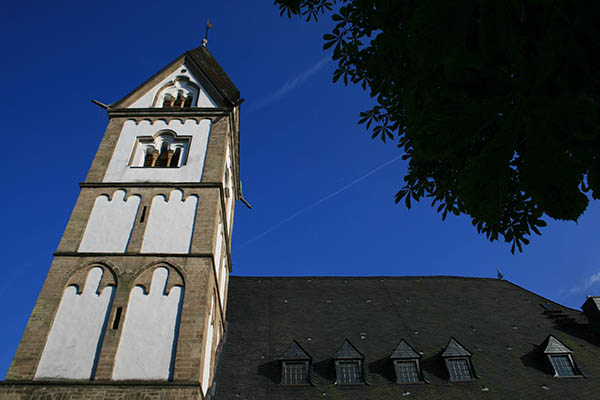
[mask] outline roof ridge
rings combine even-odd
[[[230,275],[230,277],[248,279],[384,279],[382,278],[391,279],[452,279],[475,280],[482,280],[501,281],[510,282],[505,280],[499,280],[498,278],[488,277],[476,277],[460,276],[446,275],[414,276],[410,275],[402,276],[385,275],[369,276],[361,276],[357,275],[353,276],[339,275],[323,275],[293,276],[260,276],[254,275],[250,276],[240,275]]]

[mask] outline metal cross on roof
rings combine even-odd
[[[202,46],[206,47],[206,45],[208,42],[208,33],[210,28],[213,28],[213,25],[209,22],[211,21],[207,19],[207,23],[206,27],[205,36],[202,41]]]

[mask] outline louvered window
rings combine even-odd
[[[474,379],[472,371],[469,360],[466,358],[451,358],[446,360],[447,365],[451,381],[468,381]]]
[[[418,361],[414,360],[397,360],[394,362],[397,381],[397,383],[417,383],[421,382],[419,370]]]
[[[337,384],[358,384],[363,383],[362,374],[360,365],[360,361],[337,361]]]
[[[284,361],[283,364],[283,375],[282,384],[287,385],[301,385],[309,383],[308,376],[308,362],[304,361]]]

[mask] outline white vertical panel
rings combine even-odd
[[[118,190],[114,192],[111,200],[105,195],[97,196],[78,250],[80,252],[125,252],[130,238],[138,208],[141,200],[138,195],[130,196],[126,201],[124,200],[126,193],[124,190]]]
[[[144,235],[141,250],[142,253],[188,253],[190,248],[194,224],[196,209],[198,198],[195,196],[190,196],[183,202],[183,192],[179,190],[173,190],[170,195],[168,203],[162,195],[156,196],[153,199],[146,229]]]
[[[211,119],[204,119],[198,122],[194,119],[187,119],[183,122],[178,119],[172,119],[168,123],[162,120],[151,121],[146,120],[139,122],[129,120],[124,123],[103,180],[108,183],[117,182],[201,182],[211,128]],[[138,138],[155,136],[164,130],[175,132],[178,137],[191,137],[187,151],[187,156],[183,155],[186,161],[180,168],[143,168],[129,165],[138,143]]]
[[[211,364],[213,352],[212,344],[215,326],[213,321],[214,317],[215,298],[212,296],[211,304],[206,336],[205,347],[204,362],[202,380],[201,387],[205,396],[207,391],[210,386],[211,370]]]
[[[154,271],[149,294],[145,294],[143,288],[138,286],[132,289],[130,296],[120,341],[117,351],[113,373],[113,379],[117,380],[136,379],[161,380],[169,380],[171,373],[171,366],[174,355],[177,328],[179,321],[180,302],[183,295],[183,288],[179,286],[173,287],[167,296],[165,292],[169,271],[161,267]]]
[[[82,293],[78,294],[75,286],[68,287],[64,293],[52,326],[35,374],[35,379],[61,378],[76,379],[91,379],[99,348],[113,295],[114,287],[109,286],[104,289],[101,294],[97,293],[103,274],[103,268],[95,267],[89,271]]]

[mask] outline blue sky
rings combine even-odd
[[[195,1],[188,4],[171,2],[13,2],[4,7],[0,20],[5,95],[0,96],[5,160],[2,164],[3,192],[1,208],[4,264],[0,286],[5,322],[0,327],[0,378],[5,375],[72,209],[107,123],[106,112],[89,102],[93,98],[105,103],[115,102],[182,53],[201,44],[207,17],[214,24],[207,46],[238,87],[246,100],[241,109],[241,172],[245,197],[253,206],[252,211],[237,203],[233,241],[233,273],[239,275],[444,275],[496,277],[496,267],[513,283],[568,306],[578,308],[588,295],[600,295],[600,236],[597,232],[600,204],[593,203],[578,223],[550,221],[542,236],[534,238],[523,254],[511,255],[507,244],[490,242],[476,233],[467,217],[449,217],[444,223],[427,202],[407,210],[393,201],[407,167],[394,144],[371,140],[364,128],[356,124],[359,112],[371,106],[371,99],[360,89],[330,82],[334,66],[322,49],[322,36],[331,24],[326,20],[316,24],[282,18],[271,2],[225,1]]]

